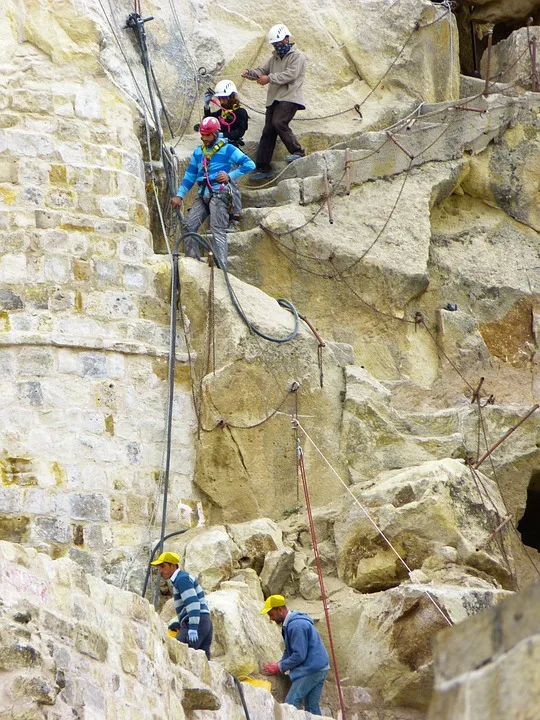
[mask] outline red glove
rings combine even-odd
[[[279,666],[277,661],[272,663],[271,663],[264,666],[263,670],[264,674],[271,675],[278,675],[280,672]]]

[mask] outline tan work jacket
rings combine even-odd
[[[275,50],[265,65],[254,69],[258,76],[268,75],[269,79],[266,106],[272,105],[274,101],[283,101],[296,103],[304,110],[303,86],[307,63],[305,55],[293,47],[283,58],[279,58]]]

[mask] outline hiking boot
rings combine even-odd
[[[285,157],[285,161],[289,163],[306,156],[302,153],[295,153],[289,155]]]
[[[272,178],[274,174],[273,170],[265,171],[259,171],[252,172],[249,176],[249,182],[258,182],[262,180]]]

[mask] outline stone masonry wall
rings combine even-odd
[[[469,619],[458,626],[439,633],[435,643],[435,691],[427,720],[492,720],[496,718],[512,718],[516,720],[533,720],[538,717],[540,702],[540,684],[538,680],[538,669],[540,661],[540,584],[536,583],[520,593],[509,598],[496,606]]]
[[[191,650],[168,635],[166,626],[148,602],[137,595],[119,589],[83,572],[79,566],[66,558],[56,560],[30,549],[0,541],[0,595],[3,601],[0,610],[0,720],[164,720],[242,720],[245,716],[232,678],[217,663],[208,662],[203,652]],[[278,705],[268,692],[243,684],[246,701],[252,718],[259,720],[307,720],[311,715],[287,705]]]
[[[142,151],[135,126],[136,108],[105,75],[99,63],[99,32],[72,2],[56,6],[54,14],[38,3],[9,4],[0,31],[3,93],[0,120],[0,413],[1,538],[38,546],[56,556],[68,553],[87,570],[118,583],[137,547],[148,540],[147,528],[156,502],[163,446],[167,372],[170,266],[167,258],[154,257],[148,219]],[[197,523],[203,507],[191,484],[193,465],[193,421],[187,374],[179,364],[174,413],[173,477],[168,521],[171,530]]]

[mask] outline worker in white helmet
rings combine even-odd
[[[212,116],[217,118],[220,123],[222,136],[227,139],[229,143],[239,148],[245,145],[243,138],[248,128],[249,117],[247,111],[241,106],[236,86],[232,80],[222,80],[216,84],[215,90],[208,88],[204,96],[204,117]],[[242,208],[241,195],[237,184],[234,180],[230,182],[232,194],[232,211],[230,215],[229,230],[237,229],[241,216]]]
[[[265,64],[259,68],[245,70],[241,76],[255,81],[262,86],[268,85],[265,124],[258,148],[256,160],[256,170],[249,179],[256,182],[273,176],[271,162],[277,138],[281,139],[289,152],[286,161],[291,162],[303,157],[305,153],[289,126],[297,111],[305,109],[303,94],[303,86],[306,70],[306,56],[294,47],[294,43],[290,43],[290,32],[284,24],[279,24],[272,27],[268,34],[268,42],[274,47],[274,52]]]

